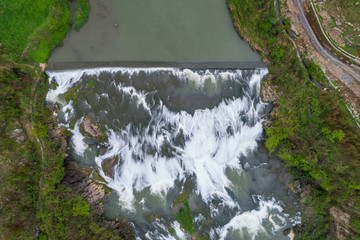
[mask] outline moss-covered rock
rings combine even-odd
[[[105,174],[110,177],[113,178],[114,178],[114,169],[115,165],[119,162],[119,159],[117,155],[116,157],[110,158],[105,159],[102,163],[102,168]]]
[[[79,88],[78,86],[75,86],[71,88],[64,94],[64,98],[66,102],[69,102],[72,98],[75,101],[78,97],[79,96],[79,92],[76,92],[80,89]]]

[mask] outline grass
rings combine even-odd
[[[70,2],[65,0],[50,0],[46,1],[40,0],[16,0],[12,1],[3,1],[0,5],[0,42],[7,51],[10,58],[15,61],[24,58],[38,62],[45,62],[54,48],[61,45],[61,41],[64,37],[69,29],[71,24],[71,17],[69,9],[68,9]]]
[[[88,15],[90,10],[90,6],[88,0],[78,0],[75,8],[76,12],[75,11],[74,29],[77,31],[79,31],[82,26],[86,23],[88,19]]]

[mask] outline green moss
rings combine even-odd
[[[182,207],[180,208],[178,213],[174,214],[175,219],[179,222],[181,226],[184,230],[190,232],[188,233],[194,234],[195,232],[193,225],[193,218],[191,214],[191,210],[188,204],[188,200],[184,202],[184,207]]]
[[[56,82],[52,81],[50,85],[51,89],[55,90],[58,86],[58,84]]]
[[[174,235],[175,231],[175,229],[171,227],[168,227],[168,230],[171,235]]]
[[[86,23],[88,19],[88,15],[90,10],[90,6],[88,0],[78,0],[75,9],[76,10],[75,15],[75,22],[74,20],[75,25],[74,27],[78,32],[82,26]]]
[[[146,221],[148,221],[150,223],[154,222],[158,217],[157,216],[152,214],[153,213],[147,213],[145,216]]]
[[[77,92],[75,95],[75,92],[79,90],[79,87],[77,86],[75,86],[71,88],[64,94],[64,100],[65,98],[66,102],[69,102],[71,99],[76,100],[77,97],[79,96]]]
[[[177,197],[173,203],[173,205],[181,204],[185,203],[188,199],[188,195],[186,191],[182,191],[178,197]]]
[[[69,129],[73,130],[75,126],[76,122],[76,120],[74,120],[70,122],[69,125]]]
[[[92,80],[88,82],[88,87],[90,88],[94,88],[96,84],[96,81],[94,80]]]
[[[1,3],[0,10],[0,42],[5,49],[7,49],[11,59],[16,60],[20,59],[23,52],[24,52],[23,58],[29,57],[38,62],[46,62],[47,59],[51,52],[61,41],[70,27],[71,21],[70,16],[70,12],[68,8],[70,2],[66,0],[50,0],[46,1],[40,0],[34,0],[30,1],[26,0],[14,0]],[[26,48],[28,53],[25,52]]]
[[[98,181],[101,182],[106,182],[106,180],[102,177],[100,175],[98,171],[99,170],[95,170],[93,173],[93,178]]]

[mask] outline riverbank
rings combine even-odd
[[[298,57],[292,42],[288,38],[285,31],[291,27],[288,20],[283,26],[277,18],[273,1],[248,1],[228,0],[228,6],[232,15],[235,27],[241,37],[249,42],[261,55],[264,61],[268,63],[270,73],[267,82],[279,97],[273,103],[275,107],[270,120],[265,126],[266,136],[266,146],[270,152],[278,155],[289,169],[295,179],[297,179],[294,189],[298,194],[304,210],[303,224],[295,229],[299,239],[321,239],[336,235],[338,224],[333,213],[335,209],[347,216],[346,221],[348,225],[344,237],[355,238],[359,231],[358,225],[359,221],[358,211],[360,203],[359,194],[359,174],[356,170],[360,163],[359,146],[360,134],[355,122],[351,118],[342,99],[331,86],[319,67],[314,64],[311,59],[303,59],[304,63]],[[307,80],[319,82],[324,88],[320,89]],[[351,203],[345,212],[345,206]]]
[[[51,110],[44,105],[45,97],[48,91],[48,80],[38,63],[46,61],[52,50],[57,46],[61,46],[61,41],[70,28],[72,23],[71,14],[69,10],[70,1],[25,1],[19,0],[8,2],[1,7],[0,22],[1,35],[0,40],[0,97],[1,101],[0,110],[0,173],[1,177],[0,186],[0,199],[1,203],[0,220],[0,235],[2,239],[121,239],[121,233],[125,229],[119,227],[119,223],[108,222],[101,218],[95,208],[96,204],[92,202],[88,203],[85,189],[75,188],[64,180],[64,176],[68,176],[69,170],[64,169],[67,145],[66,139],[69,134],[66,130],[59,128],[54,121]],[[103,185],[98,185],[94,181],[84,186],[91,186],[101,190]],[[79,181],[82,175],[78,174]]]

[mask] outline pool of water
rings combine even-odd
[[[261,61],[259,55],[253,52],[247,43],[240,39],[233,26],[225,1],[219,0],[137,0],[90,0],[91,9],[88,21],[79,32],[72,30],[63,41],[64,46],[55,50],[49,60],[49,65],[64,62],[95,62],[140,61],[192,62],[247,62],[257,64]]]

